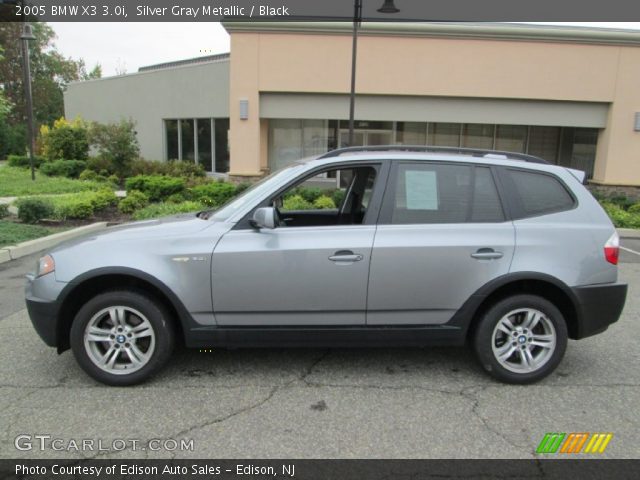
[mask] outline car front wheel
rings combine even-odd
[[[161,368],[170,356],[174,343],[174,338],[168,313],[160,303],[141,293],[126,291],[111,291],[96,296],[87,302],[78,312],[72,325],[70,338],[72,351],[80,366],[93,378],[105,384],[122,386],[135,384],[144,381]]]
[[[475,348],[477,355],[483,366],[492,376],[504,382],[522,384],[535,382],[550,374],[558,365],[564,356],[568,337],[566,324],[562,313],[549,301],[539,296],[522,294],[505,298],[489,308],[480,320],[475,336]]]

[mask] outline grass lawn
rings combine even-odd
[[[0,247],[4,247],[10,245],[14,245],[29,240],[35,239],[65,230],[67,228],[55,228],[32,225],[22,224],[4,220],[0,220]]]
[[[0,167],[0,197],[48,194],[73,193],[83,191],[104,188],[104,185],[97,182],[75,180],[62,177],[48,177],[36,171],[36,180],[32,182],[29,169],[18,168],[6,166]]]

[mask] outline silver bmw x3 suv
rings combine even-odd
[[[536,157],[514,153],[451,148],[390,146],[339,149],[270,174],[220,209],[122,225],[59,246],[39,260],[36,273],[28,276],[25,299],[33,325],[46,344],[62,352],[70,348],[79,364],[93,378],[110,385],[132,385],[148,378],[166,363],[177,341],[194,348],[283,347],[336,347],[472,345],[482,366],[497,379],[512,383],[533,383],[556,369],[570,339],[581,339],[604,331],[621,316],[628,286],[617,282],[618,236],[609,218],[583,185],[584,173],[548,163]],[[311,205],[302,194],[311,190],[333,199]]]

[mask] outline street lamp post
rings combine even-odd
[[[22,27],[21,42],[23,62],[23,78],[28,128],[29,144],[29,150],[31,174],[32,180],[35,180],[34,154],[35,146],[35,136],[33,116],[32,91],[29,52],[29,48],[28,41],[36,39],[32,31],[32,27],[26,20],[26,16],[24,12],[25,0],[0,0],[0,4],[15,5],[21,3],[23,7],[22,18]]]
[[[32,32],[32,26],[24,20],[23,25],[23,31],[21,37],[22,45],[23,67],[24,88],[26,103],[29,141],[29,150],[31,174],[31,179],[35,181],[34,153],[35,145],[35,137],[33,115],[32,93],[31,82],[29,47],[29,41],[36,39]]]
[[[354,0],[353,34],[352,45],[351,83],[350,94],[349,121],[349,125],[348,146],[353,146],[354,138],[354,124],[355,102],[356,65],[357,55],[357,50],[358,30],[362,21],[362,0]],[[379,13],[392,14],[401,11],[395,7],[393,0],[384,0],[382,7],[377,10]]]
[[[351,78],[350,95],[349,120],[349,131],[348,142],[349,146],[353,146],[354,136],[354,123],[355,101],[356,64],[357,54],[357,49],[358,29],[361,23],[362,17],[362,0],[354,0],[354,7],[353,31],[352,46]]]

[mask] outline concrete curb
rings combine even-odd
[[[4,263],[42,250],[50,248],[63,241],[106,228],[108,222],[97,222],[92,224],[40,238],[24,242],[17,245],[4,247],[0,248],[0,263]]]
[[[629,238],[640,239],[640,229],[639,229],[618,228],[617,231],[620,237],[623,238]]]

